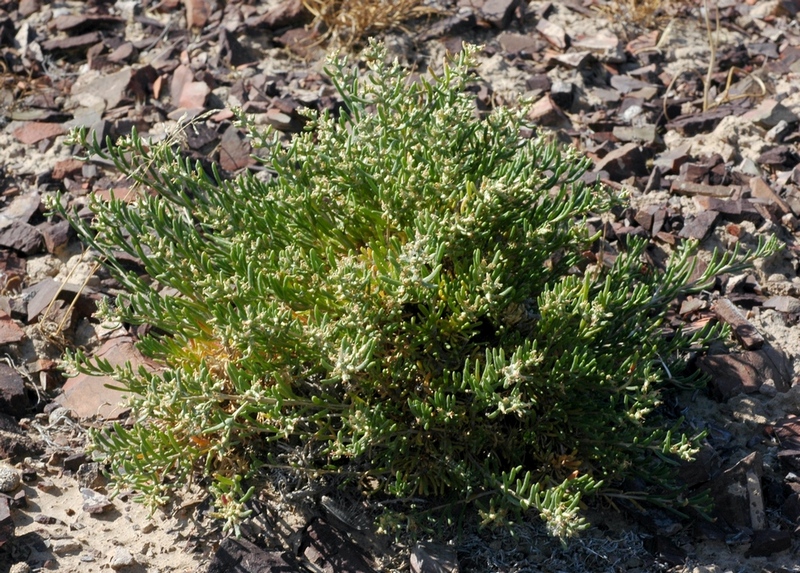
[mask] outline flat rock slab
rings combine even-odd
[[[0,344],[8,344],[20,342],[27,336],[24,330],[4,311],[0,310]]]
[[[713,392],[720,401],[725,401],[741,393],[756,393],[766,380],[772,379],[778,392],[787,392],[791,385],[791,366],[784,352],[772,347],[766,346],[760,350],[722,355],[705,356],[698,359],[698,366],[711,377],[710,385]]]
[[[91,376],[87,374],[80,374],[64,383],[63,392],[55,401],[68,409],[78,418],[87,418],[95,416],[99,416],[105,419],[115,419],[129,410],[124,404],[128,394],[121,391],[107,387],[106,385],[119,385],[109,376]],[[95,354],[96,357],[107,361],[113,366],[120,366],[130,361],[135,371],[140,364],[155,369],[155,365],[146,360],[135,347],[132,337],[119,337],[107,340]]]
[[[25,416],[30,405],[25,389],[23,377],[16,370],[4,362],[0,362],[0,412],[19,418]]]

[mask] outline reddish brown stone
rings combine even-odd
[[[675,180],[671,186],[671,192],[681,195],[699,195],[722,198],[729,198],[739,191],[739,187],[731,185],[708,185],[700,183],[693,183],[679,180]]]
[[[53,23],[57,31],[66,31],[75,34],[85,30],[92,30],[104,27],[121,22],[122,19],[111,15],[91,14],[66,14],[54,18]]]
[[[743,118],[752,122],[765,129],[770,129],[776,126],[780,121],[784,121],[790,124],[797,123],[800,119],[790,109],[773,99],[766,99],[755,109],[744,114]]]
[[[73,177],[81,172],[84,162],[77,159],[67,159],[56,162],[51,175],[54,180],[59,181],[63,180],[66,177]]]
[[[208,0],[183,0],[186,10],[186,16],[187,26],[192,29],[200,30],[207,24],[211,11]]]
[[[760,348],[764,345],[764,338],[755,327],[733,303],[726,298],[721,298],[714,304],[714,309],[719,319],[728,324],[732,327],[734,334],[744,347],[749,350],[756,350]]]
[[[71,283],[63,283],[59,280],[48,278],[27,288],[23,292],[29,296],[33,295],[27,304],[28,322],[34,322],[40,320],[43,313],[48,312],[47,316],[52,319],[50,315],[53,310],[51,306],[54,300],[58,300],[70,306],[77,295],[78,299],[73,306],[77,318],[91,316],[96,308],[96,303],[92,289]]]
[[[194,74],[188,66],[184,65],[180,65],[174,70],[170,85],[170,96],[173,103],[177,108],[185,85],[194,81]]]
[[[549,94],[546,94],[533,105],[530,110],[527,118],[538,125],[549,126],[555,126],[569,121],[552,99]]]
[[[648,175],[645,158],[641,146],[635,143],[628,143],[612,151],[603,157],[595,166],[595,171],[607,171],[612,181],[620,181],[633,175],[642,176]]]
[[[719,212],[708,210],[699,213],[695,216],[687,218],[683,227],[679,233],[679,238],[689,238],[697,240],[702,240],[706,238],[713,228],[719,216]]]
[[[30,405],[26,392],[24,381],[19,372],[4,362],[0,362],[0,412],[19,418],[25,416]]]
[[[710,384],[711,390],[718,399],[725,401],[741,393],[756,393],[766,379],[773,379],[778,392],[786,392],[791,386],[791,370],[788,360],[783,352],[770,347],[765,347],[759,350],[722,355],[712,355],[698,358],[698,367],[711,377]]]
[[[504,51],[510,55],[532,54],[541,51],[543,40],[532,35],[508,32],[502,32],[497,38]],[[550,82],[546,75],[540,73],[539,76],[545,79],[547,87],[549,88]],[[528,89],[534,89],[530,84],[528,79]]]
[[[481,8],[481,12],[484,19],[497,28],[504,29],[508,26],[514,14],[514,11],[519,3],[519,0],[485,0]]]
[[[98,31],[94,31],[82,35],[58,39],[47,40],[41,43],[41,46],[44,51],[70,51],[83,49],[95,45],[102,40],[102,35]]]
[[[4,247],[13,249],[27,255],[33,254],[40,250],[42,243],[42,236],[35,227],[27,223],[16,220],[0,220],[0,247]]]
[[[46,222],[36,226],[44,240],[45,247],[48,253],[57,254],[63,251],[68,245],[71,235],[71,225],[66,221],[61,221],[57,222]]]
[[[92,376],[85,374],[80,374],[65,383],[62,394],[56,399],[57,403],[71,410],[73,414],[79,418],[88,418],[94,416],[99,416],[105,419],[115,419],[129,410],[123,403],[127,396],[124,392],[107,387],[106,385],[118,387],[119,383],[107,376]],[[103,345],[94,355],[105,360],[114,366],[121,366],[129,361],[135,370],[141,365],[151,369],[156,367],[144,358],[135,347],[133,341],[130,337],[118,337],[106,341]]]
[[[759,177],[754,177],[750,179],[750,189],[753,197],[759,198],[777,206],[783,214],[790,213],[791,210],[788,204],[771,188],[769,184]]]
[[[204,108],[206,99],[211,90],[205,82],[188,82],[183,87],[177,105],[179,108],[192,109],[200,109]]]
[[[21,142],[27,144],[34,144],[46,139],[53,138],[66,133],[66,129],[60,124],[43,122],[30,122],[14,130],[13,134]]]
[[[116,63],[122,63],[130,60],[137,54],[136,50],[131,42],[124,42],[110,53],[107,58],[109,62]]]
[[[559,50],[563,50],[567,48],[567,36],[564,28],[545,19],[540,19],[536,25],[536,30],[551,44]]]
[[[221,167],[227,171],[233,172],[253,164],[255,160],[251,157],[252,149],[249,143],[239,132],[234,126],[230,126],[223,134],[220,143],[219,159]]]
[[[26,338],[26,334],[22,328],[4,311],[0,310],[0,345],[16,343]]]
[[[40,9],[40,0],[21,0],[18,9],[20,16],[26,18]]]

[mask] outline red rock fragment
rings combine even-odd
[[[4,362],[0,362],[0,412],[19,418],[24,417],[30,404],[26,393],[24,380],[18,371]]]
[[[184,85],[177,103],[179,108],[190,109],[200,109],[204,108],[206,99],[211,90],[209,86],[204,82],[189,82]]]
[[[27,255],[35,254],[40,248],[42,244],[42,239],[41,235],[36,228],[27,223],[17,220],[0,219],[0,246],[13,249]]]
[[[540,19],[536,25],[536,30],[551,44],[559,50],[566,50],[568,43],[566,32],[563,27],[560,26],[545,19]]]
[[[14,320],[4,311],[0,310],[0,345],[16,343],[26,338],[26,334]]]
[[[698,195],[721,198],[729,198],[741,189],[737,186],[729,185],[711,185],[675,180],[671,186],[671,192],[680,195]]]
[[[71,225],[66,221],[60,221],[55,223],[51,222],[45,222],[37,226],[37,228],[43,237],[45,246],[47,252],[56,255],[64,251],[68,245],[71,233]]]
[[[124,42],[110,53],[107,58],[109,62],[115,63],[119,63],[127,61],[133,58],[136,54],[136,50],[131,42]]]
[[[731,326],[737,339],[741,342],[744,347],[749,350],[755,350],[761,348],[765,342],[763,337],[756,328],[732,302],[725,298],[720,298],[714,305],[713,309],[716,313],[719,319]]]
[[[121,22],[122,19],[111,15],[93,14],[66,14],[54,18],[53,23],[57,31],[66,31],[76,33],[89,29],[96,29],[113,24]]]
[[[679,238],[690,238],[700,241],[704,239],[708,236],[719,216],[719,212],[708,210],[699,213],[693,217],[688,217],[685,222],[684,226],[679,233]]]
[[[791,414],[776,423],[772,430],[780,445],[778,453],[778,457],[796,470],[800,470],[800,416]],[[796,491],[800,496],[800,484],[797,484]]]
[[[557,106],[549,94],[546,94],[536,102],[531,108],[527,116],[529,120],[539,125],[550,126],[556,126],[568,121],[561,109]]]
[[[780,123],[780,121],[784,121],[790,124],[797,123],[800,119],[790,109],[773,99],[768,99],[763,101],[758,107],[744,114],[742,118],[750,121],[765,129],[771,129]]]
[[[185,85],[193,81],[194,81],[194,73],[187,65],[180,65],[174,70],[170,86],[170,94],[173,104],[177,107]]]
[[[539,52],[544,44],[542,40],[531,35],[515,33],[504,31],[498,35],[497,39],[504,51],[510,55],[533,54]],[[549,78],[545,75],[544,77],[548,79],[548,87],[549,85]]]
[[[782,213],[786,214],[791,212],[789,205],[776,193],[772,189],[769,184],[759,177],[752,177],[749,182],[751,192],[753,196],[767,201],[772,204],[776,205]]]
[[[701,113],[694,113],[681,116],[674,119],[666,125],[667,129],[676,131],[684,136],[689,137],[702,133],[707,133],[715,129],[724,118],[732,115],[736,115],[732,106],[723,106],[712,110]]]
[[[485,0],[480,10],[485,20],[497,28],[504,29],[508,26],[514,14],[514,11],[519,3],[519,0]]]
[[[78,174],[81,173],[84,162],[77,159],[66,159],[57,162],[54,167],[51,176],[53,180],[60,181],[67,177],[73,177]]]
[[[648,175],[645,157],[640,146],[636,143],[628,143],[612,151],[603,157],[595,166],[595,171],[607,171],[611,180],[619,182],[633,175],[642,176]]]
[[[64,38],[48,40],[41,43],[41,48],[45,51],[67,51],[78,50],[95,45],[102,40],[102,35],[97,31],[76,36]]]
[[[652,145],[660,141],[660,137],[658,133],[656,125],[652,124],[638,126],[615,126],[612,133],[619,141],[634,142],[643,142]]]
[[[249,143],[239,132],[234,126],[230,126],[223,134],[220,143],[220,164],[223,169],[230,172],[237,171],[254,163],[253,158],[249,155],[253,152]]]
[[[105,419],[115,419],[129,410],[123,403],[127,396],[125,392],[107,387],[106,385],[118,386],[118,383],[108,376],[92,376],[85,374],[80,374],[68,380],[63,387],[63,393],[54,400],[59,404],[69,409],[77,418],[88,418],[94,416],[99,416]],[[141,365],[149,369],[154,369],[155,365],[144,358],[135,347],[133,340],[126,336],[111,339],[105,342],[94,355],[105,360],[114,366],[120,366],[129,362],[135,370]]]
[[[580,51],[576,52],[572,52],[564,54],[549,54],[548,59],[552,62],[556,63],[568,68],[578,69],[584,67],[593,57],[591,51]]]
[[[207,23],[211,13],[211,9],[207,0],[183,0],[186,10],[187,28],[199,30],[203,28]]]
[[[661,31],[657,30],[654,30],[638,37],[628,43],[625,48],[625,51],[635,55],[640,52],[647,50],[651,50],[655,48],[658,42]]]
[[[759,350],[723,355],[712,355],[698,358],[698,366],[711,377],[710,388],[717,399],[721,401],[726,401],[737,394],[744,393],[748,394],[757,392],[765,380],[772,379],[778,392],[785,392],[789,390],[791,382],[791,367],[785,354],[781,351],[769,346],[766,346]]]
[[[26,18],[40,9],[40,0],[21,0],[19,4],[18,13],[24,18]]]
[[[606,53],[612,52],[618,48],[619,44],[619,39],[615,34],[604,31],[600,31],[596,34],[590,35],[581,35],[571,41],[571,45],[577,49],[584,49]]]
[[[786,296],[772,296],[761,305],[765,308],[773,309],[779,312],[786,313],[800,313],[800,300],[794,297]]]
[[[673,174],[678,172],[682,165],[691,160],[689,153],[690,145],[686,145],[674,149],[668,150],[658,155],[654,161],[654,166],[658,167],[663,174]]]
[[[67,132],[61,124],[41,122],[29,122],[15,129],[13,133],[16,138],[22,143],[31,145],[47,139],[54,138]]]

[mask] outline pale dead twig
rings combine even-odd
[[[413,18],[433,15],[439,13],[436,9],[423,6],[421,0],[302,0],[304,5],[315,18],[313,26],[323,26],[327,30],[319,42],[328,39],[344,48],[349,48],[367,36],[383,30],[403,29],[403,23]]]

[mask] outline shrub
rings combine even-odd
[[[366,53],[366,73],[333,58],[327,70],[345,105],[339,117],[308,112],[308,129],[285,145],[242,117],[255,146],[266,151],[265,172],[227,179],[183,158],[175,144],[146,144],[135,134],[103,149],[80,133],[82,142],[150,191],[134,202],[91,200],[92,222],[70,217],[86,241],[98,251],[127,292],[102,312],[131,325],[152,324],[138,348],[165,366],[157,372],[119,368],[77,353],[71,358],[80,370],[112,374],[132,397],[133,425],[94,433],[95,453],[107,462],[118,487],[138,489],[149,503],[160,503],[198,472],[209,478],[219,516],[234,524],[243,517],[256,470],[284,464],[313,475],[330,472],[363,477],[380,491],[398,496],[429,494],[464,501],[482,498],[487,521],[513,508],[537,510],[555,535],[568,536],[585,524],[579,517],[581,496],[637,478],[669,488],[669,467],[695,453],[698,436],[685,435],[658,415],[661,390],[681,372],[686,351],[703,347],[720,329],[665,337],[664,315],[675,297],[708,284],[716,273],[747,262],[736,253],[715,257],[697,283],[688,282],[694,268],[691,244],[679,247],[663,273],[645,263],[645,243],[632,241],[610,266],[591,263],[587,216],[605,213],[618,200],[605,189],[580,182],[590,162],[573,149],[562,149],[540,136],[521,138],[526,110],[497,109],[480,119],[467,88],[476,48],[468,46],[435,77],[413,80],[375,44]],[[129,270],[130,255],[140,258],[146,277]]]

